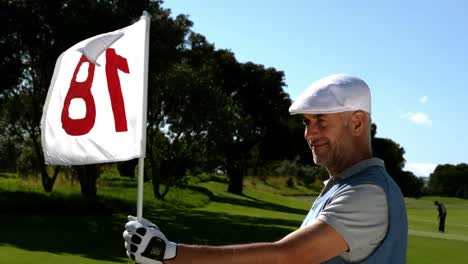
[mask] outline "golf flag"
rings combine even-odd
[[[65,165],[77,165],[121,161],[144,156],[144,144],[146,116],[147,50],[145,46],[149,33],[149,20],[143,16],[139,21],[125,28],[93,37],[80,42],[62,53],[57,61],[45,104],[41,121],[42,142],[46,164]]]

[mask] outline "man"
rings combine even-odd
[[[267,243],[259,243],[225,246],[202,246],[179,244],[168,241],[161,231],[152,223],[144,219],[138,220],[130,215],[123,235],[128,256],[140,264],[172,263],[220,263],[224,264],[275,263],[287,263],[291,264],[306,263],[405,263],[407,243],[407,217],[402,194],[398,187],[385,170],[383,161],[372,157],[370,141],[371,114],[371,102],[369,88],[363,80],[352,76],[342,74],[329,76],[315,82],[292,104],[289,110],[291,114],[303,114],[305,129],[304,137],[311,149],[315,163],[325,167],[330,176],[323,191],[317,198],[300,228],[278,241]]]
[[[434,203],[438,208],[438,209],[439,227],[439,229],[438,227],[439,232],[445,232],[445,223],[446,213],[446,209],[444,205],[445,204],[440,203],[437,201],[434,202]]]

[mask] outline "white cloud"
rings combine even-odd
[[[408,112],[408,113],[401,115],[401,118],[407,119],[414,123],[419,124],[432,126],[432,122],[428,115],[424,113],[419,112],[417,113]]]
[[[425,95],[421,97],[420,100],[421,103],[424,104],[427,102],[428,102],[429,99],[427,95],[426,97]]]
[[[411,162],[405,164],[404,170],[409,171],[411,171],[415,176],[422,177],[428,177],[434,170],[437,166],[439,164],[429,163],[411,163]]]

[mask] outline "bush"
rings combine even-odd
[[[229,182],[229,178],[227,176],[223,175],[212,174],[206,173],[205,172],[194,175],[191,175],[190,170],[187,175],[186,175],[189,180],[188,179],[188,184],[196,184],[196,183],[212,181],[223,183],[227,183]]]
[[[18,155],[18,151],[17,148],[13,142],[0,140],[0,169],[1,171],[12,172],[16,172],[16,160]]]
[[[284,160],[271,163],[258,170],[264,172],[259,176],[265,178],[265,181],[267,176],[277,176],[288,177],[288,186],[288,187],[290,183],[292,187],[296,184],[302,185],[308,187],[312,186],[315,182],[317,180],[323,181],[329,178],[328,173],[325,168],[319,166],[301,165],[297,163],[297,160],[289,161],[291,160]],[[295,183],[293,178],[297,178]],[[289,183],[289,181],[293,182]]]
[[[274,176],[281,176],[296,177],[298,174],[298,166],[296,162],[295,161],[283,160],[274,168]]]
[[[18,176],[23,177],[33,176],[37,176],[39,171],[38,169],[39,167],[39,163],[32,147],[31,148],[32,144],[33,143],[27,142],[21,146],[21,151],[16,160],[16,165]]]

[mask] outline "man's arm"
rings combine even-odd
[[[289,234],[279,241],[270,243],[260,243],[224,246],[202,246],[179,244],[176,258],[163,261],[167,264],[197,264],[201,263],[208,264],[214,263],[229,264],[274,263],[298,263],[320,263],[345,252],[348,248],[347,244],[343,237],[331,226],[321,221],[317,220],[312,224],[297,230]]]

